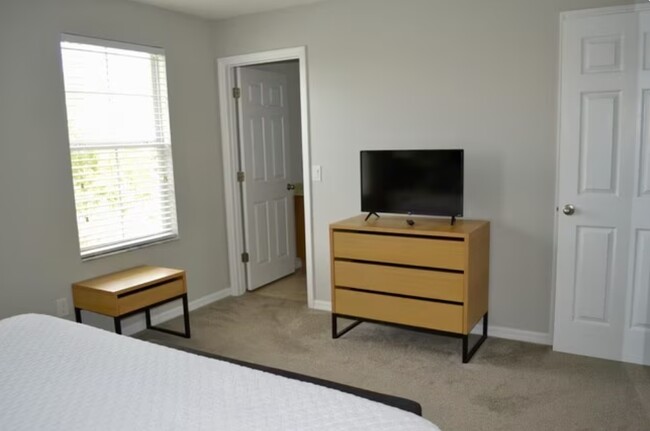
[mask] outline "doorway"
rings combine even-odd
[[[553,348],[558,351],[650,365],[650,183],[647,179],[650,168],[649,148],[650,107],[648,50],[647,37],[650,31],[650,17],[637,11],[636,7],[630,8],[585,11],[564,13],[562,21],[561,56],[560,127],[559,133],[555,311]]]
[[[311,213],[311,188],[309,172],[310,153],[307,110],[306,60],[304,47],[300,47],[218,59],[218,71],[223,148],[224,180],[225,184],[229,259],[233,295],[239,295],[300,270],[306,282],[308,307],[312,308],[314,300]]]
[[[302,192],[303,188],[302,175],[299,67],[297,60],[291,60],[235,68],[236,84],[238,93],[236,97],[240,164],[239,169],[243,174],[239,179],[241,187],[245,253],[249,256],[246,263],[247,290],[251,291],[293,274],[304,260],[304,252],[301,259],[299,250],[304,250],[304,226],[299,220],[304,213]]]

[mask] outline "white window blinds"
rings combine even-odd
[[[71,159],[80,249],[83,259],[177,237],[177,227],[168,108],[164,51],[156,48],[64,35],[61,42]]]

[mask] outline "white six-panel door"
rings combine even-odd
[[[648,294],[650,286],[650,190],[648,150],[646,125],[650,126],[650,57],[650,38],[643,13],[624,13],[570,18],[563,21],[559,169],[559,199],[554,346],[555,350],[604,358],[650,364],[650,298]]]
[[[241,92],[239,103],[239,120],[241,160],[245,178],[243,185],[243,206],[246,249],[250,255],[247,266],[248,289],[253,290],[295,271],[295,237],[293,192],[288,190],[289,178],[289,146],[287,92],[286,75],[245,67],[237,69],[237,79]]]
[[[650,365],[650,11],[637,13],[638,19],[639,60],[637,67],[638,73],[637,82],[638,114],[639,121],[632,169],[634,173],[634,181],[632,198],[630,252],[626,330],[624,350],[624,360]]]

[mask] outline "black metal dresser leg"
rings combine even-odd
[[[348,332],[355,327],[362,323],[362,320],[356,320],[352,323],[339,332],[338,331],[338,315],[334,313],[331,314],[332,324],[332,339],[336,339]]]
[[[469,351],[469,334],[463,335],[462,340],[462,363],[468,363],[479,348],[487,338],[488,328],[488,313],[486,312],[483,317],[483,329],[481,337],[477,341]]]

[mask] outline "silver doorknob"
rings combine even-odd
[[[565,215],[570,216],[574,214],[575,212],[575,206],[571,204],[566,204],[563,208],[563,210],[562,210]]]
[[[287,190],[293,190],[295,189],[295,185],[293,184],[287,184]]]

